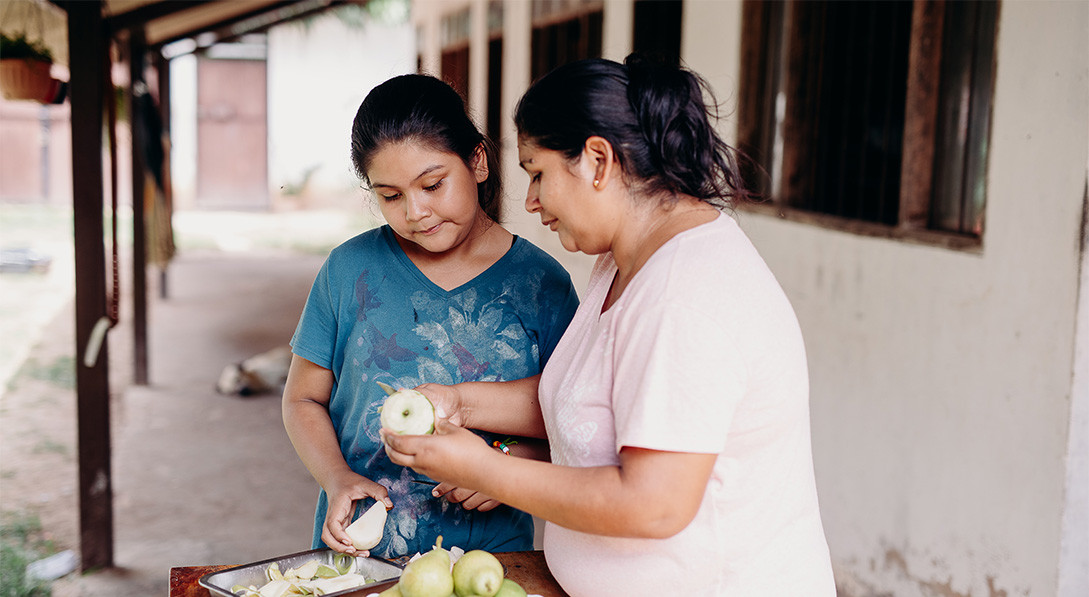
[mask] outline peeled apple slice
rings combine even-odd
[[[345,529],[354,546],[358,550],[368,550],[376,546],[382,539],[387,516],[386,508],[382,502],[375,502],[366,512]]]

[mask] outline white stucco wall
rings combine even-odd
[[[357,108],[370,88],[395,75],[415,72],[415,35],[406,13],[400,22],[380,22],[368,17],[360,28],[345,22],[328,12],[303,22],[273,27],[268,34],[267,71],[267,114],[269,191],[274,208],[345,208],[357,210],[362,197],[358,180],[349,162],[350,128]],[[171,60],[172,136],[172,173],[176,205],[183,209],[193,207],[196,184],[197,82],[196,58],[189,54]],[[314,168],[302,194],[287,196],[281,189],[300,184],[309,168]]]
[[[1078,286],[1078,243],[1088,142],[1086,2],[1005,2],[1001,8],[985,235],[981,253],[962,252],[853,235],[752,214],[741,214],[742,223],[791,297],[805,333],[810,362],[815,463],[824,519],[841,589],[848,595],[1030,595],[1056,595],[1073,361],[1075,308]],[[714,82],[722,100],[735,101],[739,34],[739,4],[690,2],[685,7],[684,59]]]
[[[269,31],[268,70],[269,174],[271,192],[276,193],[284,184],[298,184],[307,168],[316,167],[308,183],[306,205],[359,201],[359,182],[350,163],[350,131],[355,112],[370,89],[391,77],[416,71],[416,44],[414,30],[407,17],[400,23],[379,22],[372,18],[365,19],[361,28],[350,27],[330,13],[304,23],[276,26]]]
[[[1058,584],[1058,597],[1083,597],[1089,593],[1089,530],[1089,480],[1089,260],[1083,251],[1081,261],[1072,382],[1069,433],[1067,455],[1067,471]],[[1083,213],[1082,248],[1089,247],[1089,213]],[[1089,211],[1089,200],[1082,208]]]

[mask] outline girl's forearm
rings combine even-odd
[[[456,385],[465,427],[498,433],[545,439],[546,433],[537,393],[540,375],[518,380],[497,382],[469,382]]]
[[[332,423],[324,406],[316,402],[305,400],[298,400],[284,405],[284,416],[285,428],[291,442],[304,465],[322,488],[327,488],[334,477],[351,470],[340,449]]]

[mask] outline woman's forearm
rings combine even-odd
[[[558,466],[547,463],[500,457],[497,453],[475,469],[480,472],[468,485],[504,503],[564,527],[581,532],[608,536],[646,538],[667,538],[683,530],[691,521],[698,510],[714,461],[714,455],[669,453],[651,454],[645,451],[636,462],[629,458],[625,465],[580,468]]]
[[[458,393],[463,426],[490,432],[536,438],[545,438],[546,434],[538,396],[539,375],[531,377],[518,380],[497,382],[472,382],[462,383],[455,386]]]
[[[550,450],[548,442],[545,440],[533,438],[519,437],[514,439],[515,443],[507,446],[511,455],[516,457],[546,462],[550,462]]]
[[[485,494],[500,502],[576,531],[618,537],[664,538],[674,535],[690,523],[700,507],[717,454],[667,452],[624,447],[615,466],[572,467],[507,456],[486,446],[475,434],[447,422],[441,422],[434,436],[400,436],[384,432],[388,455],[394,461],[443,482]]]

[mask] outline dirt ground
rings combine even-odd
[[[182,251],[167,270],[167,298],[159,297],[158,274],[149,274],[149,386],[132,385],[131,300],[122,302],[122,323],[109,333],[114,539],[115,567],[85,574],[74,573],[52,583],[55,597],[113,597],[167,595],[170,566],[245,563],[308,549],[317,485],[299,461],[283,430],[278,396],[228,397],[216,393],[213,385],[224,365],[287,342],[325,252],[318,250],[301,251],[237,243],[228,251],[198,247]],[[57,241],[58,257],[49,276],[0,274],[0,384],[0,441],[0,509],[39,517],[44,530],[59,550],[80,548],[73,297],[63,241]],[[3,361],[19,364],[4,371]]]

